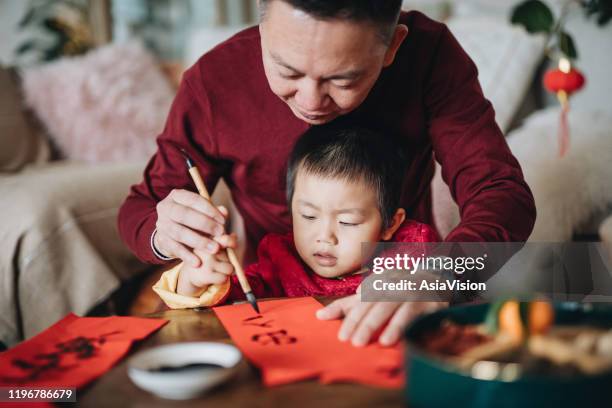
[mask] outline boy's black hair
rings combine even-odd
[[[300,137],[293,149],[288,162],[286,180],[287,203],[290,210],[295,186],[296,175],[299,169],[313,175],[332,178],[340,178],[349,181],[363,180],[375,190],[384,228],[389,227],[399,204],[407,162],[401,146],[390,137],[384,137],[375,131],[355,126],[338,126],[331,124],[312,127]]]
[[[280,0],[287,3],[293,7],[319,19],[331,19],[335,18],[361,22],[371,22],[380,28],[383,40],[387,43],[389,43],[395,28],[401,8],[402,0]],[[274,0],[260,0],[261,9],[260,12],[262,20],[265,15],[266,5]]]

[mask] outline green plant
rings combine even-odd
[[[18,25],[20,30],[26,30],[31,37],[19,45],[15,50],[17,57],[23,57],[34,54],[34,59],[41,61],[49,61],[65,55],[77,55],[85,53],[92,47],[91,35],[88,23],[87,0],[31,0],[28,10]],[[52,34],[41,37],[34,35],[37,29],[42,29],[45,34]]]
[[[573,37],[569,33],[564,30],[565,22],[569,9],[572,4],[576,4],[583,9],[587,17],[594,17],[598,25],[603,26],[612,21],[612,0],[566,0],[563,4],[559,17],[556,19],[547,4],[539,0],[526,0],[517,5],[512,11],[511,20],[512,23],[522,25],[529,33],[544,33],[548,34],[551,40],[549,47],[549,51],[559,50],[566,57],[570,59],[578,59],[578,52]]]

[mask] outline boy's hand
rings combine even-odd
[[[384,346],[391,346],[399,340],[405,328],[414,318],[423,313],[432,311],[448,306],[448,302],[362,302],[359,293],[337,300],[317,311],[317,317],[322,320],[344,319],[337,337],[342,341],[350,340],[354,346],[366,346],[377,331],[387,324],[379,338],[379,343]]]
[[[191,296],[198,296],[207,289],[209,285],[225,283],[234,270],[234,269],[228,258],[226,251],[220,251],[216,254],[211,254],[195,249],[195,254],[202,262],[201,266],[197,267],[184,263],[180,270],[177,288],[177,293],[182,295]],[[215,238],[223,248],[231,247],[236,248],[236,234],[225,235]]]
[[[224,234],[225,220],[228,214],[227,209],[221,206],[217,208],[209,201],[197,194],[186,190],[175,189],[164,199],[158,203],[156,207],[157,214],[156,231],[153,244],[157,250],[167,257],[178,258],[196,268],[201,266],[201,260],[191,249],[214,254],[220,249],[219,244],[212,238]]]

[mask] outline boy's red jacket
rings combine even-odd
[[[335,279],[325,278],[313,273],[301,259],[294,245],[292,233],[282,234],[268,234],[261,241],[258,248],[258,262],[247,267],[245,273],[255,296],[259,298],[280,297],[326,296],[344,296],[354,294],[364,275],[352,275]],[[435,230],[431,226],[407,219],[395,233],[390,242],[438,242],[439,238]],[[232,274],[231,288],[226,297],[219,302],[238,300],[245,298],[236,276]]]

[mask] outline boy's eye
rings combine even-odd
[[[314,220],[315,218],[315,216],[311,216],[302,214],[302,218],[306,219],[307,220]]]
[[[357,223],[341,222],[340,223],[341,225],[346,226],[356,226],[359,224]]]

